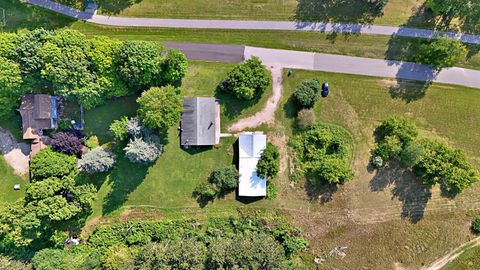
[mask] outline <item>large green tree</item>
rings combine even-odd
[[[140,41],[125,41],[120,49],[118,57],[116,61],[117,70],[120,76],[127,86],[134,91],[147,89],[153,86],[161,86],[162,84],[161,77],[162,79],[162,67],[164,59],[164,46],[159,43]]]
[[[227,76],[223,81],[220,87],[223,91],[230,92],[240,99],[251,100],[262,95],[263,93],[271,83],[270,75],[258,57],[252,57],[244,62],[235,66],[233,70],[229,72]]]
[[[435,69],[440,69],[446,67],[451,67],[455,65],[458,61],[464,60],[467,54],[467,50],[466,46],[462,44],[459,40],[443,35],[436,38],[433,38],[429,41],[420,45],[416,51],[414,58],[414,61],[430,65]]]
[[[261,159],[259,161],[257,165],[257,175],[263,178],[274,178],[278,174],[280,167],[280,154],[277,147],[269,142],[263,151],[261,155]]]
[[[62,177],[68,175],[76,170],[76,157],[67,155],[62,153],[55,152],[50,148],[43,149],[37,154],[33,157],[30,163],[30,170],[34,178],[38,180],[51,177]]]
[[[16,106],[18,106],[19,97],[22,95],[22,80],[20,68],[17,64],[12,61],[0,56],[0,117],[12,114]]]
[[[154,129],[166,130],[171,126],[176,124],[179,122],[182,108],[182,99],[180,89],[170,86],[160,87],[154,87],[142,93],[141,97],[136,100],[139,105],[138,114],[147,127]]]

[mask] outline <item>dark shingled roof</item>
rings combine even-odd
[[[216,134],[216,126],[220,124],[216,122],[216,114],[217,106],[215,98],[192,97],[194,98],[183,98],[183,108],[181,124],[181,146],[202,146],[215,145],[217,141]]]
[[[40,138],[40,131],[44,129],[50,129],[55,127],[52,124],[51,114],[52,110],[52,97],[49,95],[36,94],[38,95],[29,94],[22,97],[21,104],[19,110],[22,117],[23,139],[36,139]]]

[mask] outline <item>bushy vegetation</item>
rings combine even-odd
[[[450,193],[458,193],[465,189],[478,180],[478,175],[473,167],[467,160],[462,151],[450,147],[445,143],[435,140],[423,138],[418,138],[418,132],[416,126],[406,118],[393,116],[386,119],[375,131],[377,144],[373,152],[373,158],[380,157],[383,161],[381,165],[386,165],[391,160],[399,160],[406,166],[412,168],[416,175],[422,180],[423,184],[430,186],[436,184],[440,184],[443,191]]]
[[[311,127],[316,124],[316,117],[314,111],[311,109],[303,109],[299,111],[296,119],[298,128],[301,130],[305,130],[310,128]]]
[[[123,42],[106,37],[98,36],[92,39],[87,39],[85,35],[78,31],[67,29],[52,31],[40,29],[29,31],[21,31],[17,33],[0,33],[0,116],[11,114],[18,103],[22,95],[34,91],[38,93],[49,93],[53,91],[55,95],[61,96],[78,103],[85,108],[89,109],[101,104],[109,98],[122,96],[152,87],[178,83],[185,74],[187,62],[185,56],[178,51],[168,50],[158,43],[129,41]]]
[[[30,171],[35,179],[41,179],[53,177],[62,177],[68,175],[76,170],[76,160],[75,156],[71,156],[53,151],[51,148],[42,149],[42,150],[32,158],[30,165]]]
[[[110,170],[115,165],[115,160],[114,156],[110,151],[103,147],[96,147],[85,154],[81,157],[83,158],[78,161],[78,166],[88,173],[95,173],[106,172]]]
[[[479,219],[478,217],[473,220],[471,225],[471,229],[473,233],[478,234],[480,233],[480,217]]]
[[[109,130],[110,132],[117,141],[122,141],[128,138],[128,133],[126,127],[129,121],[128,117],[125,117],[125,116],[118,120],[114,120],[110,126]]]
[[[179,122],[182,109],[182,98],[180,89],[170,86],[164,87],[155,87],[143,92],[141,96],[136,100],[139,105],[138,114],[147,127],[154,129],[166,130],[171,126],[176,124]]]
[[[305,175],[310,182],[314,184],[328,183],[329,184],[342,184],[353,178],[353,173],[349,167],[349,164],[353,150],[353,139],[349,133],[344,129],[338,126],[320,124],[314,126],[310,129],[294,136],[290,139],[289,144],[295,152],[294,161],[296,168],[295,174],[300,175]]]
[[[317,80],[313,79],[315,80],[305,80],[300,83],[296,89],[293,94],[293,96],[298,104],[303,108],[312,108],[320,96],[322,89],[321,83]]]
[[[131,162],[136,163],[140,163],[147,164],[155,162],[162,152],[163,148],[159,141],[155,139],[151,138],[147,138],[146,140],[142,138],[133,138],[127,145],[124,149],[125,151],[125,155]]]
[[[266,147],[261,154],[261,158],[257,164],[257,175],[262,178],[270,179],[275,177],[278,173],[280,169],[280,154],[277,147],[271,143],[267,143]]]
[[[80,132],[73,131],[63,131],[55,133],[52,137],[52,141],[51,145],[53,150],[62,153],[69,154],[73,154],[79,156],[82,151],[84,140],[84,136]]]
[[[93,135],[94,136],[90,136],[84,143],[87,148],[92,149],[93,149],[99,146],[100,144],[98,137]]]
[[[233,70],[229,72],[226,78],[222,82],[220,86],[220,90],[234,94],[239,99],[251,100],[260,97],[271,83],[271,79],[269,74],[265,67],[263,66],[261,61],[257,57],[253,57],[247,60],[243,63],[236,65]]]
[[[227,166],[219,167],[213,170],[209,176],[208,183],[204,182],[198,185],[193,192],[193,196],[198,198],[203,201],[208,201],[213,199],[218,196],[223,196],[228,193],[232,191],[238,187],[239,173],[235,166],[231,165],[232,166]]]

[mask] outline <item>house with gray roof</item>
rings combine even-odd
[[[183,99],[183,108],[181,120],[180,135],[180,143],[182,147],[187,148],[191,146],[212,146],[218,144],[220,140],[220,104],[215,98],[209,97],[187,97]]]

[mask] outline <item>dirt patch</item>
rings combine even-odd
[[[4,156],[5,160],[14,170],[16,174],[21,175],[28,173],[29,165],[29,161],[30,145],[23,143],[17,143],[13,135],[8,131],[0,127],[0,153]]]
[[[282,69],[276,67],[274,68],[270,68],[270,72],[272,77],[272,89],[273,94],[267,101],[265,107],[254,115],[240,120],[229,127],[228,130],[232,132],[236,132],[244,130],[249,128],[253,128],[261,125],[262,124],[270,124],[274,123],[275,119],[275,112],[282,95]]]

